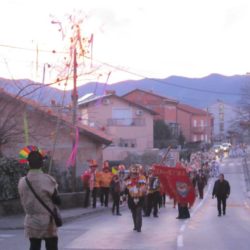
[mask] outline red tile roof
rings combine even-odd
[[[156,97],[160,98],[172,103],[176,103],[177,105],[178,101],[177,100],[171,99],[165,96],[163,96],[153,92],[140,89],[135,89],[131,91],[122,96],[122,97],[126,98],[126,96],[131,94],[132,93],[137,91],[138,92],[143,92],[147,94],[152,95]]]
[[[182,104],[180,102],[177,106],[177,108],[186,112],[197,115],[205,115],[210,114],[208,113],[204,110],[193,107],[186,104]]]

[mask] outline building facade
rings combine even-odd
[[[216,141],[225,141],[228,135],[228,132],[233,124],[237,117],[237,112],[238,114],[237,108],[232,106],[225,103],[221,100],[219,100],[215,103],[214,103],[208,107],[209,112],[213,115],[214,121],[213,133],[215,142]]]
[[[156,113],[153,111],[125,99],[114,94],[108,94],[103,96],[88,96],[79,99],[78,107],[80,114],[82,124],[89,124],[100,129],[112,138],[112,145],[108,147],[104,150],[104,158],[108,160],[121,160],[127,156],[127,152],[144,152],[145,150],[153,148],[153,117]]]
[[[136,89],[124,95],[123,97],[129,100],[134,102],[139,103],[144,106],[157,112],[159,114],[154,118],[164,120],[166,124],[168,124],[172,131],[172,134],[178,136],[181,131],[187,142],[195,142],[199,141],[206,142],[211,142],[212,132],[213,120],[210,113],[201,109],[196,108],[189,105],[179,103],[178,101],[150,92],[144,91],[145,90]]]
[[[103,132],[78,122],[74,128],[72,127],[71,117],[65,116],[56,112],[49,108],[43,108],[38,103],[22,97],[17,97],[1,90],[0,93],[1,116],[0,123],[0,131],[4,133],[4,124],[9,122],[8,133],[5,133],[5,142],[1,144],[1,150],[2,154],[8,157],[18,158],[19,151],[24,147],[28,145],[35,145],[44,150],[47,154],[53,158],[53,166],[57,167],[58,170],[65,171],[67,170],[67,162],[72,151],[72,143],[76,136],[76,127],[79,132],[78,143],[78,148],[76,157],[77,175],[80,176],[84,169],[88,167],[88,160],[92,159],[96,159],[99,163],[101,165],[103,161],[103,147],[111,144],[112,140]],[[24,127],[24,116],[27,124]]]

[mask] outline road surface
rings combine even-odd
[[[228,207],[226,216],[217,217],[216,200],[211,198],[212,187],[215,180],[211,179],[206,190],[206,194],[203,200],[197,200],[194,207],[191,210],[191,219],[187,220],[176,220],[177,210],[172,207],[172,204],[168,204],[167,207],[160,210],[159,218],[143,218],[143,225],[141,233],[133,231],[132,219],[129,210],[125,209],[122,210],[122,216],[113,216],[108,208],[106,212],[83,217],[75,221],[65,224],[59,231],[59,250],[93,250],[102,249],[157,250],[177,249],[190,250],[234,250],[238,249],[243,250],[250,250],[250,203],[246,196],[244,179],[242,165],[242,161],[239,157],[238,159],[225,159],[222,164],[222,170],[225,174],[225,178],[230,182],[232,192],[228,200]],[[24,237],[23,230],[11,230],[7,231],[0,231],[0,250],[23,250],[28,249],[29,242]]]

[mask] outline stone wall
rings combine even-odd
[[[78,192],[76,193],[66,193],[60,194],[61,199],[62,203],[60,207],[60,209],[66,209],[79,207],[83,207],[84,198],[85,196],[85,192]],[[0,203],[0,216],[13,215],[20,214],[24,213],[19,199],[12,199],[14,200],[2,201]]]

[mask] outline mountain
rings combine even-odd
[[[78,87],[78,95],[80,97],[88,93],[94,92],[97,94],[104,94],[106,90],[115,90],[118,95],[122,95],[137,88],[138,89],[142,89],[148,91],[152,91],[157,94],[168,97],[193,106],[201,108],[205,108],[219,99],[230,105],[236,105],[240,98],[241,92],[241,88],[246,82],[250,80],[249,76],[243,75],[225,76],[217,74],[212,74],[202,78],[190,78],[177,76],[173,76],[163,79],[155,79],[129,80],[110,85],[102,83],[91,82]],[[71,91],[65,91],[65,96],[63,99],[64,92],[55,88],[47,86],[46,87],[42,87],[27,79],[19,80],[0,79],[0,87],[1,87],[12,93],[17,93],[20,89],[25,88],[21,95],[31,93],[33,93],[27,96],[45,104],[49,104],[51,99],[57,100],[55,101],[61,104],[63,100],[65,104],[70,103],[71,99]]]

